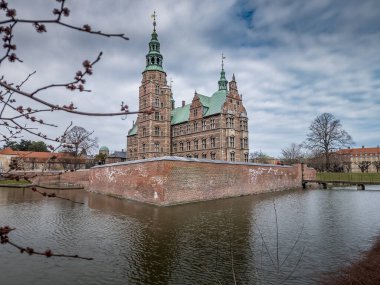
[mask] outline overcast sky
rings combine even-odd
[[[163,66],[169,79],[173,80],[172,89],[178,107],[183,99],[188,103],[193,97],[195,91],[210,96],[217,88],[221,65],[221,52],[226,56],[225,69],[228,81],[234,72],[249,118],[249,144],[251,152],[258,150],[277,157],[283,148],[293,142],[300,143],[304,140],[309,126],[313,119],[321,113],[329,112],[342,121],[342,125],[353,138],[357,146],[378,146],[380,142],[380,0],[322,0],[296,1],[242,0],[148,1],[110,0],[104,1],[82,0],[66,2],[72,14],[64,21],[78,25],[88,24],[95,30],[126,33],[130,40],[92,36],[59,27],[47,26],[48,33],[38,35],[31,25],[17,25],[15,32],[18,56],[25,62],[11,64],[7,63],[1,66],[1,72],[9,81],[20,82],[32,71],[38,71],[25,86],[26,91],[45,84],[66,82],[72,79],[84,59],[94,60],[101,50],[105,54],[94,70],[94,75],[87,79],[87,87],[91,89],[91,93],[78,93],[65,90],[52,90],[39,96],[59,104],[73,103],[82,111],[119,111],[121,101],[127,102],[131,110],[138,110],[138,91],[152,29],[151,15],[155,9],[157,16],[157,30],[163,57]],[[49,128],[46,132],[56,136],[71,122],[94,132],[99,141],[99,146],[106,145],[112,150],[126,149],[126,135],[137,116],[103,118],[95,117],[83,117],[60,112],[42,116],[47,121],[59,124],[59,129]],[[58,4],[55,0],[11,0],[9,6],[17,8],[17,17],[47,19],[53,16],[51,12]]]

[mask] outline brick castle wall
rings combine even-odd
[[[34,173],[38,176],[32,178],[32,182],[35,183],[67,183],[78,184],[83,185],[87,190],[89,183],[89,176],[90,170],[88,169],[82,169],[82,170],[63,172],[46,172],[42,173],[38,172]]]
[[[252,194],[283,190],[302,187],[302,174],[301,165],[289,166],[266,165],[237,163],[232,163],[221,161],[210,161],[172,157],[161,157],[152,159],[142,160],[95,167],[90,169],[89,180],[89,191],[120,197],[161,206],[208,200]],[[304,175],[315,178],[315,170],[304,167]]]

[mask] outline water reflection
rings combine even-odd
[[[9,224],[18,228],[11,237],[18,243],[43,249],[48,247],[60,252],[75,253],[96,258],[92,262],[62,259],[45,259],[23,256],[8,246],[0,246],[0,256],[7,256],[7,261],[0,269],[0,274],[8,284],[72,284],[232,284],[235,278],[238,284],[276,284],[285,279],[285,284],[314,284],[326,273],[332,272],[370,246],[373,237],[379,234],[380,222],[378,204],[380,192],[374,191],[331,190],[291,191],[258,195],[161,208],[81,191],[63,190],[56,194],[86,203],[81,205],[62,200],[42,197],[28,189],[0,189],[0,224]]]

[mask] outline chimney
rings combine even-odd
[[[121,152],[124,152],[124,149],[122,149]]]
[[[364,149],[364,145],[362,145],[362,149]]]
[[[185,100],[183,100],[182,103],[182,107],[186,106],[185,105]]]

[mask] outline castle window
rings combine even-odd
[[[159,143],[155,143],[154,146],[154,150],[155,152],[159,152],[160,146],[160,144]]]
[[[159,112],[155,112],[155,120],[159,121],[160,119],[160,113]]]
[[[180,142],[180,151],[184,151],[184,146],[182,142]]]
[[[235,139],[232,135],[230,138],[229,136],[229,146],[230,148],[234,148],[235,146]]]
[[[206,129],[207,123],[206,125],[206,120],[203,120],[202,123],[202,130],[205,131]]]
[[[144,86],[144,95],[146,95],[146,86]]]
[[[210,121],[210,125],[211,129],[215,129],[215,119],[211,119]]]
[[[244,160],[245,162],[249,162],[248,157],[248,153],[245,153],[244,156]]]
[[[190,131],[191,133],[190,124],[187,124],[187,132],[189,135]]]
[[[206,139],[202,139],[202,149],[206,149]]]
[[[240,129],[246,131],[248,130],[248,125],[247,121],[243,119],[243,120],[240,121]]]
[[[147,107],[147,100],[145,98],[144,101],[143,106],[146,107]]]
[[[243,139],[240,139],[240,148],[243,149],[244,148]]]
[[[215,148],[215,139],[216,138],[212,137],[210,139],[210,144],[211,148]]]
[[[198,154],[194,154],[194,156],[193,157],[198,159]]]
[[[198,150],[198,146],[199,148],[198,144],[198,140],[194,140],[194,150]]]
[[[202,159],[207,159],[207,154],[206,153],[202,153]]]
[[[214,160],[216,159],[216,154],[217,153],[213,152],[211,154],[211,159]]]
[[[156,94],[160,94],[160,90],[159,85],[156,85],[155,90],[155,92]]]
[[[143,136],[147,136],[147,133],[146,128],[143,128]]]
[[[155,136],[160,136],[160,128],[159,127],[155,127]]]
[[[192,148],[191,147],[190,141],[187,141],[187,149],[188,151]]]
[[[160,107],[160,102],[159,98],[155,98],[155,105],[154,103],[155,107]]]
[[[199,110],[195,109],[193,111],[194,117],[197,117],[198,111]]]
[[[245,138],[243,139],[244,143],[244,148],[248,148],[248,138]]]
[[[194,132],[197,132],[198,130],[198,122],[194,122]]]
[[[173,152],[177,152],[177,143],[173,143]]]
[[[234,128],[234,118],[232,117],[227,117],[226,122],[227,128]]]
[[[230,161],[234,162],[235,160],[235,152],[230,152]]]
[[[142,145],[142,152],[145,153],[146,151],[146,146],[144,142]]]

